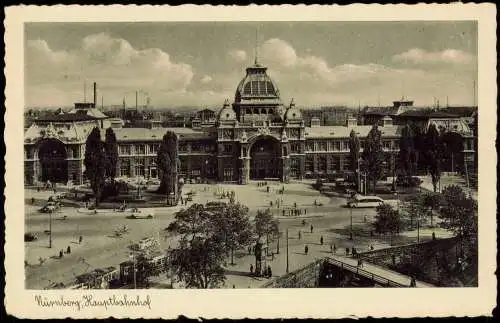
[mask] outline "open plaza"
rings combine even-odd
[[[192,201],[172,207],[139,208],[140,214],[152,214],[152,218],[128,219],[132,212],[109,209],[90,210],[85,208],[85,202],[63,201],[63,206],[53,213],[40,213],[39,210],[54,193],[52,189],[38,191],[34,188],[25,188],[26,210],[25,223],[26,231],[37,234],[38,240],[25,243],[26,285],[28,289],[41,289],[60,284],[70,284],[77,276],[98,268],[117,267],[121,262],[132,259],[128,246],[150,236],[156,241],[158,251],[164,251],[176,243],[174,237],[169,237],[165,229],[174,219],[176,212],[194,203],[204,204],[211,201],[221,201],[221,195],[225,192],[235,192],[235,200],[249,207],[249,215],[252,220],[258,210],[270,209],[273,215],[279,221],[280,239],[273,239],[269,244],[269,251],[263,262],[271,267],[273,278],[286,274],[287,266],[290,273],[319,258],[332,255],[332,247],[338,255],[344,255],[346,248],[355,248],[359,251],[384,248],[390,245],[388,237],[371,235],[372,227],[371,223],[376,213],[374,208],[354,209],[345,207],[347,200],[343,197],[328,197],[312,188],[312,181],[286,183],[268,182],[266,187],[258,184],[262,182],[251,182],[247,185],[219,184],[184,184],[183,192],[192,192]],[[235,252],[235,264],[231,266],[229,257],[225,266],[225,288],[251,288],[260,287],[272,278],[250,276],[250,266],[255,264],[255,256],[249,254],[248,248]],[[451,233],[437,227],[431,229],[422,227],[419,233],[420,241],[431,240],[432,231],[439,238],[450,237]],[[416,243],[417,231],[402,232],[392,244]],[[153,286],[169,286],[171,277],[161,276],[153,280]],[[288,216],[290,209],[301,209],[300,216]],[[349,239],[352,217],[353,240]],[[65,188],[59,185],[56,192],[64,192]],[[288,254],[285,232],[288,231]],[[387,201],[397,206],[398,201]],[[49,229],[53,233],[50,241]],[[305,245],[309,251],[305,255]],[[123,234],[117,234],[124,228]],[[69,246],[71,253],[66,253]]]

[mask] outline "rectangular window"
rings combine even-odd
[[[183,143],[179,143],[179,151],[181,152],[185,152],[189,149],[187,149],[187,145],[184,141]]]
[[[328,168],[331,172],[332,171],[336,169],[336,165],[335,158],[334,156],[330,156],[330,158],[328,162]]]
[[[318,161],[318,171],[323,173],[326,172],[327,164],[326,156],[319,156]]]
[[[335,141],[335,151],[340,151],[341,149],[341,142],[339,141]]]
[[[154,154],[156,155],[158,151],[158,144],[150,144],[149,149],[149,154]]]
[[[233,179],[233,168],[224,168],[224,181],[232,181]]]
[[[292,176],[297,176],[300,172],[300,163],[298,159],[291,159],[290,169],[291,175]]]
[[[295,153],[299,153],[300,151],[300,144],[296,143],[292,143],[294,144],[291,144],[291,151]]]
[[[319,151],[326,151],[327,149],[327,145],[325,141],[321,141],[317,144],[319,144]]]
[[[314,151],[314,142],[310,141],[307,141],[306,144],[306,150],[309,151]]]
[[[129,177],[130,175],[130,161],[128,160],[120,160],[120,176],[123,177]]]
[[[349,150],[349,146],[348,141],[342,141],[342,149],[343,151],[347,151]]]
[[[122,155],[130,155],[131,149],[130,150],[130,145],[119,145],[119,154]]]
[[[145,155],[145,145],[143,144],[139,144],[135,146],[136,150],[136,154],[139,155]]]
[[[313,156],[308,156],[306,157],[305,166],[305,171],[308,172],[313,173],[314,171],[314,163]]]
[[[224,152],[225,152],[227,153],[232,152],[232,145],[228,144],[225,144],[224,147]]]

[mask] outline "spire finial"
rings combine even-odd
[[[294,99],[295,98],[292,98],[290,103],[290,107],[294,107],[295,106]]]

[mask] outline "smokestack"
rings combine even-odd
[[[97,95],[96,82],[94,82],[93,85],[94,101],[94,108],[97,108]]]

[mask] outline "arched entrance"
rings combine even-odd
[[[281,178],[282,170],[280,156],[280,147],[279,143],[275,138],[269,137],[264,137],[255,141],[251,147],[250,152],[251,163],[250,172],[250,179],[278,178]]]
[[[67,159],[66,161],[67,155],[66,150],[63,143],[57,140],[53,139],[49,139],[43,141],[40,145],[38,155],[40,163],[41,173],[41,178],[44,183],[48,180],[52,182],[62,182],[66,183],[68,179],[67,170],[68,170]]]

